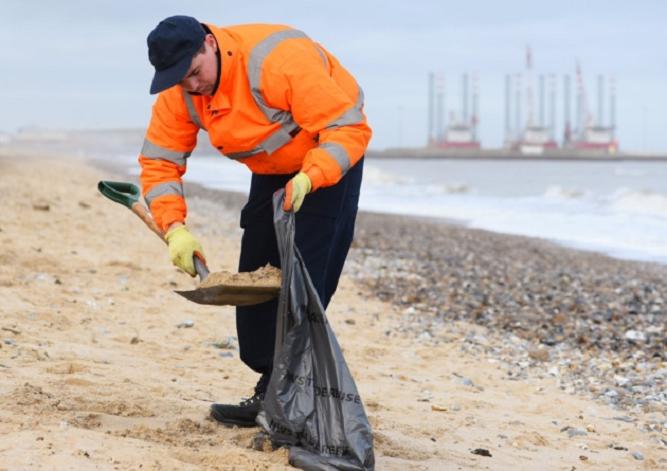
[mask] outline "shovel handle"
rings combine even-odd
[[[165,233],[158,227],[153,218],[151,213],[147,210],[145,206],[139,202],[135,202],[130,208],[131,211],[141,219],[148,228],[162,239],[163,242],[168,243],[164,238]]]
[[[145,225],[161,239],[165,243],[167,243],[164,231],[160,229],[149,211],[140,201],[140,191],[137,185],[128,182],[98,181],[98,188],[100,193],[109,199],[122,205],[128,208],[143,221]],[[196,272],[202,282],[209,274],[209,271],[203,258],[196,254],[193,256],[193,260]]]
[[[200,281],[204,281],[208,277],[209,273],[205,260],[196,254],[193,257],[194,265],[196,272],[200,279]]]
[[[113,201],[123,205],[128,208],[143,221],[146,226],[157,235],[166,243],[164,236],[164,232],[158,227],[149,211],[140,201],[140,191],[137,185],[127,182],[100,181],[98,184],[98,190],[106,197]]]

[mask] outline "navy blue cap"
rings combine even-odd
[[[155,94],[174,86],[182,80],[190,67],[192,59],[203,44],[206,33],[202,25],[195,18],[187,16],[172,16],[161,21],[158,25],[147,37],[149,62],[155,67],[155,74],[150,87],[150,93]]]

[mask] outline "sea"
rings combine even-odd
[[[656,262],[667,265],[667,161],[632,161],[510,160],[428,160],[370,158],[365,161],[364,178],[360,200],[360,210],[367,211],[438,218],[470,227],[501,233],[541,238],[572,248],[603,253],[616,258]],[[193,155],[189,160],[185,181],[193,181],[213,189],[247,193],[251,174],[245,166],[222,157]]]

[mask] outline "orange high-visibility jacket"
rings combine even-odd
[[[363,92],[349,72],[343,68],[336,58],[302,32],[283,25],[243,25],[221,28],[206,24],[217,40],[221,61],[219,88],[212,97],[191,95],[177,85],[159,94],[153,107],[151,119],[140,156],[142,192],[159,227],[165,230],[174,222],[184,222],[187,214],[181,179],[186,170],[186,160],[195,147],[199,129],[205,129],[213,146],[226,156],[245,164],[256,174],[288,174],[299,171],[306,172],[312,183],[312,189],[334,185],[363,155],[372,134],[363,111]]]

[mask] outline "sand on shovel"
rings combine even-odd
[[[281,270],[268,264],[252,272],[231,273],[223,271],[211,273],[206,279],[201,282],[197,289],[199,291],[209,288],[216,288],[217,299],[226,304],[235,305],[249,305],[264,302],[274,298],[279,294],[281,286]]]
[[[251,272],[232,273],[224,271],[211,273],[207,278],[200,283],[199,288],[204,288],[221,285],[240,287],[244,286],[255,287],[265,287],[269,288],[274,287],[279,290],[281,285],[281,270],[268,264],[267,265]]]

